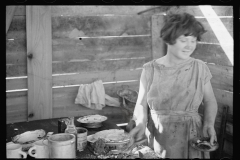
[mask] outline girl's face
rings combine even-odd
[[[188,59],[195,49],[197,44],[197,38],[193,36],[186,36],[182,35],[180,36],[176,39],[176,43],[172,45],[169,45],[168,43],[168,50],[171,55],[176,59],[180,60],[184,60]]]

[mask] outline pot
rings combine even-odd
[[[61,133],[59,134],[55,134],[48,137],[49,151],[50,152],[49,155],[50,158],[76,158],[76,142],[75,135],[73,134],[65,133]]]

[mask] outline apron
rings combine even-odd
[[[148,144],[161,158],[210,158],[209,153],[197,151],[190,146],[189,140],[195,137],[202,137],[202,118],[198,113],[198,109],[203,99],[204,85],[210,80],[212,76],[206,64],[200,60],[191,58],[185,62],[173,67],[166,67],[153,61],[147,63],[143,66],[145,70],[148,86],[147,101],[149,108],[148,122],[146,132],[148,140]]]

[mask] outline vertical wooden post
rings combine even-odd
[[[166,49],[167,47],[163,40],[160,37],[160,33],[162,26],[163,28],[164,20],[164,15],[162,14],[156,14],[151,17],[152,27],[151,25],[152,33],[152,58],[155,59],[159,58],[165,55],[166,53]]]
[[[52,118],[52,46],[51,11],[51,6],[26,6],[26,16],[27,38],[27,61],[28,83],[28,121],[32,120],[45,119]]]
[[[9,27],[11,23],[12,19],[14,15],[14,13],[17,8],[17,6],[6,6],[6,34],[7,34]]]

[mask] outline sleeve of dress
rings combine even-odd
[[[146,62],[143,66],[144,71],[145,69],[145,75],[147,82],[147,90],[149,90],[153,77],[153,70],[152,61],[151,61],[147,63]]]
[[[204,76],[205,74],[204,79],[204,84],[206,84],[209,80],[210,82],[210,80],[212,77],[212,75],[207,65],[205,63],[203,69],[204,67]]]

